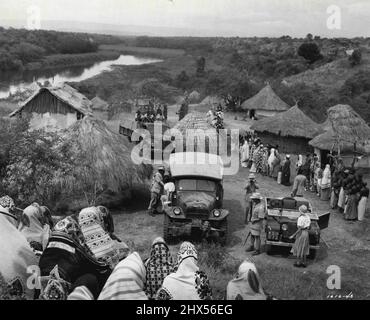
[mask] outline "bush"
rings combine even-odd
[[[304,59],[308,60],[311,64],[318,60],[322,59],[323,57],[320,52],[320,50],[317,44],[312,42],[306,42],[301,45],[298,50],[298,55],[303,57]]]
[[[351,66],[355,66],[360,64],[362,59],[362,55],[360,50],[358,49],[354,50],[354,51],[349,58],[349,60],[351,64]]]

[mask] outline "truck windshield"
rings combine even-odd
[[[216,185],[214,181],[205,180],[189,179],[183,179],[178,182],[178,187],[179,191],[199,191],[214,192],[216,189]]]

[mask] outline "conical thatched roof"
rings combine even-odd
[[[253,109],[254,110],[277,111],[286,111],[291,107],[281,99],[273,90],[268,83],[261,91],[251,98],[243,102],[241,106],[242,110],[249,110]]]
[[[198,103],[200,100],[200,93],[194,90],[195,91],[193,91],[190,93],[188,98],[189,98],[190,103]]]
[[[281,136],[300,137],[307,138],[311,139],[320,133],[321,129],[319,125],[301,111],[297,105],[295,105],[287,111],[278,114],[274,116],[262,119],[255,122],[251,127],[251,129],[260,132],[266,132]]]
[[[351,106],[347,105],[337,105],[328,109],[328,117],[332,125],[334,133],[339,140],[350,143],[366,143],[370,138],[370,127],[366,123],[364,119],[362,119],[360,115],[353,110]]]
[[[205,105],[211,105],[209,106],[215,105],[222,104],[220,105],[225,105],[225,104],[224,100],[220,97],[214,96],[207,96],[207,97],[203,99],[200,103],[200,104]]]
[[[330,128],[325,132],[317,136],[310,141],[309,142],[310,145],[321,150],[328,150],[328,151],[332,150],[336,152],[337,150],[338,152],[338,147],[339,147],[341,153],[352,152],[354,151],[354,147],[353,144],[344,141],[340,141],[338,145],[333,129]],[[366,149],[364,145],[358,145],[356,149],[356,151],[362,152],[366,153]]]
[[[75,157],[82,160],[81,165],[75,168],[75,174],[78,176],[85,172],[88,179],[95,180],[101,188],[114,192],[118,192],[137,184],[144,184],[150,173],[147,168],[142,165],[136,165],[131,157],[131,150],[128,144],[123,137],[109,130],[103,121],[87,117],[73,124],[64,134],[64,138],[71,143]]]

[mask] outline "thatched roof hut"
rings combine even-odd
[[[91,101],[85,96],[73,88],[66,84],[53,87],[43,87],[41,88],[20,105],[20,107],[8,116],[12,117],[16,116],[21,117],[25,116],[30,119],[30,130],[43,129],[47,131],[55,131],[65,129],[72,125],[77,121],[86,116],[92,115],[91,106]]]
[[[220,104],[223,106],[225,105],[225,104],[224,100],[220,97],[214,96],[207,96],[207,97],[203,99],[200,103],[202,105],[208,105],[212,107],[212,106],[216,106]]]
[[[301,154],[311,151],[308,142],[311,139],[322,132],[320,126],[301,111],[297,105],[295,105],[287,111],[278,114],[272,117],[264,118],[255,122],[251,127],[265,143],[268,143],[272,145],[279,145],[280,151],[288,153]]]
[[[291,107],[281,99],[273,90],[271,86],[268,83],[264,88],[251,98],[243,102],[241,106],[241,109],[250,111],[254,111],[256,116],[272,116],[277,114],[288,110]]]
[[[181,134],[183,139],[184,145],[184,149],[190,151],[203,152],[216,153],[218,144],[218,135],[217,131],[211,124],[205,113],[193,112],[188,114],[172,128],[178,130]]]
[[[367,143],[370,139],[370,128],[357,112],[354,111],[351,106],[347,105],[341,105],[339,104],[328,109],[328,118],[332,126],[332,128],[337,140],[353,144],[357,143]]]
[[[64,138],[69,142],[72,147],[73,154],[81,165],[76,167],[71,175],[77,179],[69,181],[72,183],[71,188],[75,188],[79,191],[92,188],[92,186],[98,190],[103,190],[103,193],[114,194],[125,198],[130,196],[133,187],[137,185],[145,185],[150,174],[150,170],[144,165],[136,165],[131,157],[131,149],[129,145],[122,136],[109,130],[103,121],[94,119],[87,117],[70,127],[64,134]]]
[[[84,116],[91,115],[91,101],[81,93],[72,87],[66,84],[59,85],[61,86],[47,87],[42,87],[21,104],[19,108],[10,114],[10,118],[23,111],[41,113],[45,112],[58,113],[66,113],[71,110],[79,113]]]

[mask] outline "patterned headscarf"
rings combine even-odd
[[[9,222],[16,226],[17,226],[18,217],[13,213],[10,211],[13,210],[15,208],[15,204],[13,199],[7,195],[0,198],[0,213],[4,215]]]
[[[197,263],[197,252],[194,246],[189,242],[183,242],[178,253],[177,271],[171,274],[164,279],[161,289],[158,292],[156,298],[159,300],[208,300],[212,299],[212,292],[207,275],[202,271],[199,270]]]
[[[54,227],[51,235],[53,238],[58,237],[66,238],[72,242],[86,253],[91,256],[93,256],[92,252],[86,244],[86,241],[79,225],[77,221],[70,216],[67,217],[57,223]]]
[[[82,210],[80,213],[78,218],[80,227],[86,242],[86,244],[90,249],[96,259],[99,261],[110,265],[112,269],[118,264],[120,259],[119,255],[119,251],[117,247],[107,231],[107,230],[103,215],[104,213],[97,207],[90,207]]]
[[[174,271],[174,263],[170,251],[163,238],[159,237],[154,240],[151,251],[150,256],[146,263],[146,285],[145,292],[149,299],[154,299],[158,290],[162,285],[164,278]]]

